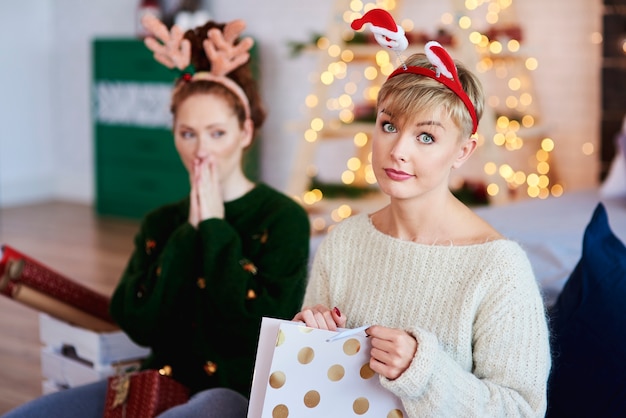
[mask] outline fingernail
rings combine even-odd
[[[339,309],[336,307],[335,306],[333,310],[338,317],[341,317],[341,313]]]

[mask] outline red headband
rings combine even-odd
[[[388,78],[389,79],[397,75],[409,73],[426,76],[435,80],[443,84],[450,89],[462,100],[470,114],[473,123],[472,134],[476,133],[478,124],[475,108],[462,86],[458,77],[456,66],[454,62],[445,49],[437,41],[430,41],[425,46],[425,50],[427,57],[431,63],[436,69],[436,71],[422,67],[402,65],[393,72]]]
[[[400,74],[411,73],[425,76],[440,82],[450,89],[463,101],[471,116],[473,123],[472,134],[476,133],[478,124],[475,108],[459,81],[456,65],[445,49],[437,41],[431,41],[425,44],[425,52],[427,57],[436,70],[413,66],[408,67],[404,64],[393,72],[387,79]],[[351,25],[352,29],[359,30],[365,25],[374,33],[376,41],[383,47],[394,51],[398,53],[406,49],[408,45],[404,30],[396,24],[390,13],[383,9],[372,9],[364,14],[362,18],[354,20]]]

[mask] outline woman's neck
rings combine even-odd
[[[452,241],[453,235],[448,220],[453,219],[457,216],[450,216],[454,211],[458,210],[457,205],[458,201],[451,195],[434,199],[422,199],[404,200],[392,199],[389,205],[372,215],[372,222],[379,231],[399,239],[426,244],[442,244]]]
[[[468,245],[487,242],[504,238],[501,234],[450,193],[441,199],[432,199],[417,201],[402,201],[393,199],[389,205],[371,215],[371,221],[375,228],[385,234],[403,240],[429,245]]]

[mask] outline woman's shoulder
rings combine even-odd
[[[478,244],[487,242],[505,240],[504,236],[490,224],[477,214],[470,208],[464,205],[459,205],[458,215],[454,218],[457,221],[451,221],[447,223],[450,230],[449,232],[453,237],[452,241],[458,244]]]
[[[147,212],[144,218],[158,218],[166,216],[170,216],[177,213],[182,212],[188,209],[189,203],[189,197],[187,196],[179,200],[163,204]]]
[[[360,236],[367,233],[371,225],[368,214],[364,213],[360,213],[351,216],[330,227],[327,234],[329,239],[340,240],[345,239],[349,237]]]
[[[286,202],[291,202],[295,204],[299,204],[296,201],[285,193],[272,186],[268,184],[263,182],[258,182],[255,186],[250,193],[265,197],[270,200],[274,200]]]
[[[525,251],[519,243],[513,240],[503,237],[499,237],[501,238],[485,241],[482,249],[483,251],[504,257],[510,257],[519,258],[524,260],[528,259]]]
[[[176,225],[187,221],[189,210],[189,198],[186,197],[181,200],[165,204],[150,211],[143,217],[142,224],[149,227],[153,226],[166,225],[171,224]]]
[[[293,198],[273,187],[264,183],[258,183],[255,187],[249,194],[251,199],[259,203],[263,202],[264,207],[271,211],[294,211],[301,215],[307,215],[303,206]]]
[[[483,272],[489,276],[496,278],[498,283],[504,280],[511,280],[519,283],[519,279],[527,279],[529,284],[535,285],[535,278],[531,263],[525,251],[520,244],[513,240],[504,238],[488,242],[480,246],[480,253],[475,253],[476,262],[481,263]]]

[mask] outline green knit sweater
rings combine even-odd
[[[192,393],[212,387],[227,387],[249,396],[261,318],[265,316],[290,319],[299,311],[305,290],[309,248],[310,226],[306,212],[293,200],[264,184],[259,184],[246,195],[225,204],[225,219],[206,219],[195,229],[188,223],[189,199],[159,208],[146,216],[135,239],[135,249],[112,297],[110,312],[119,325],[137,344],[151,348],[151,356],[144,362],[144,368],[160,368],[167,365],[172,368],[172,376],[189,387]]]

